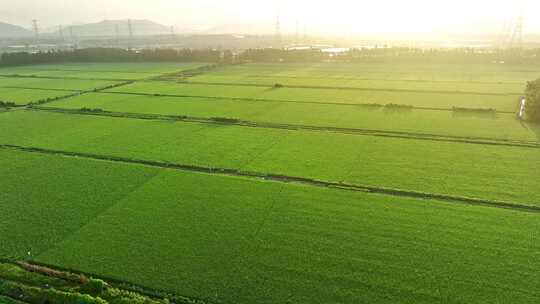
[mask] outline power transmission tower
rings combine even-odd
[[[523,38],[524,20],[523,11],[521,11],[513,27],[513,31],[511,36],[510,43],[511,46],[517,48],[522,48],[523,46]]]
[[[65,42],[65,39],[62,25],[60,25],[58,26],[59,36],[62,42]]]
[[[75,39],[73,30],[73,26],[70,26],[69,29],[69,33],[71,42],[74,43]]]
[[[296,26],[295,43],[298,44],[299,44],[300,32],[299,34],[300,28],[299,30],[300,24],[298,18],[296,21]]]
[[[120,41],[120,37],[119,24],[116,23],[115,26],[115,39],[116,45],[118,48]]]
[[[278,10],[276,18],[275,31],[275,37],[277,42],[280,43],[281,41],[281,26],[280,13]]]
[[[131,51],[132,45],[133,35],[133,31],[131,19],[128,19],[128,26],[129,40],[128,49],[130,49]]]
[[[38,22],[35,18],[33,21],[32,19],[32,25],[35,36],[36,44],[38,43],[39,39],[39,29]]]

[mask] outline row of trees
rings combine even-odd
[[[115,48],[86,48],[82,49],[31,53],[26,52],[10,53],[5,53],[0,56],[0,65],[7,66],[30,64],[72,62],[133,62],[142,61],[165,62],[176,62],[197,61],[217,63],[249,62],[318,62],[330,60],[348,62],[372,62],[449,63],[485,63],[498,62],[531,64],[540,63],[540,49],[526,50],[501,50],[451,49],[380,48],[372,48],[352,49],[346,52],[338,53],[329,53],[322,50],[313,48],[288,50],[284,49],[248,49],[235,56],[231,50],[224,51],[209,49],[184,49],[180,50],[172,49],[145,49],[138,51]]]
[[[25,52],[9,53],[5,53],[0,56],[0,66],[10,66],[30,64],[56,63],[69,62],[136,62],[140,61],[161,62],[191,62],[195,61],[206,62],[228,62],[232,61],[233,56],[231,51],[222,51],[207,49],[199,50],[185,49],[181,50],[169,49],[145,49],[138,51],[114,48],[87,48],[64,51],[54,51],[31,53]]]

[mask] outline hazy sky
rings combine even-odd
[[[198,0],[192,1],[182,0],[0,0],[0,21],[9,22],[28,27],[32,19],[38,19],[43,27],[61,24],[70,24],[82,22],[94,22],[106,19],[149,19],[168,25],[191,24],[207,26],[226,24],[255,24],[272,29],[279,9],[284,31],[294,32],[296,20],[300,21],[300,29],[305,24],[312,31],[343,34],[389,32],[433,32],[437,31],[456,32],[500,32],[506,23],[518,17],[521,5],[524,11],[527,32],[540,32],[540,18],[536,18],[540,10],[540,0],[407,0],[373,0],[369,1],[355,0],[337,0],[325,1],[303,0],[286,1],[282,0]]]

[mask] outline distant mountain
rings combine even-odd
[[[3,38],[13,38],[28,37],[34,35],[31,31],[19,26],[14,25],[6,23],[0,22],[0,37]]]
[[[71,30],[74,35],[79,37],[84,36],[88,37],[89,36],[99,37],[108,36],[116,36],[118,29],[118,34],[121,36],[125,36],[129,35],[128,20],[106,20],[96,23],[86,24],[64,27],[64,34],[69,34]],[[166,26],[147,20],[131,20],[132,30],[134,36],[140,36],[161,35],[170,33],[170,27]]]

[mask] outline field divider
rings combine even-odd
[[[250,78],[272,78],[295,79],[303,79],[334,80],[357,81],[371,81],[394,82],[400,82],[423,83],[449,83],[453,84],[457,83],[474,84],[499,85],[504,84],[517,85],[521,85],[525,82],[509,81],[503,81],[499,82],[495,81],[478,81],[456,80],[439,80],[417,79],[398,79],[394,78],[390,79],[386,78],[378,78],[344,77],[325,77],[321,76],[317,77],[311,76],[297,76],[275,75],[263,75],[252,74],[248,75],[245,75],[245,77]]]
[[[361,87],[330,86],[319,86],[297,85],[280,84],[280,88],[303,89],[312,89],[335,90],[361,91],[384,92],[420,93],[435,94],[444,94],[467,95],[492,96],[512,96],[521,95],[524,93],[516,93],[512,92],[502,93],[478,92],[472,91],[461,91],[439,90],[430,90],[408,89],[377,88]],[[247,83],[210,82],[189,81],[178,82],[184,84],[204,85],[215,86],[236,86],[253,87],[274,88],[274,85],[263,84]]]
[[[153,167],[216,175],[249,178],[291,184],[300,184],[317,187],[376,194],[421,199],[428,199],[447,202],[481,206],[494,208],[507,209],[524,212],[535,213],[540,213],[540,206],[529,205],[510,202],[443,194],[432,193],[365,185],[320,180],[312,178],[283,175],[279,174],[255,172],[256,171],[244,171],[239,169],[210,167],[186,164],[173,163],[158,161],[127,158],[118,156],[104,155],[89,153],[64,151],[34,147],[29,147],[7,144],[0,144],[0,149],[4,149],[17,151],[86,159],[119,163],[141,165]]]
[[[345,106],[351,106],[369,108],[373,108],[375,104],[369,103],[361,103],[339,102],[323,102],[311,101],[293,100],[273,99],[238,97],[229,97],[211,96],[193,95],[171,94],[154,93],[132,92],[110,91],[101,91],[96,93],[110,94],[127,95],[139,96],[162,97],[192,98],[201,99],[232,101],[264,102],[290,103],[305,104],[322,105]],[[410,109],[415,110],[438,111],[453,112],[452,108],[423,107],[417,106],[411,106]],[[516,114],[516,112],[508,111],[501,111],[497,110],[497,113],[504,114]],[[385,105],[381,104],[378,106],[382,107]]]
[[[73,90],[68,89],[52,88],[42,88],[34,87],[16,86],[1,86],[0,88],[15,89],[19,89],[36,90],[51,91],[70,92],[81,92],[82,90],[73,89]]]
[[[113,81],[118,82],[133,81],[135,80],[129,79],[122,79],[100,78],[82,78],[78,77],[60,76],[46,76],[30,75],[8,74],[2,74],[4,75],[0,75],[0,77],[7,78],[25,78],[46,79],[67,80],[80,80],[101,81]]]
[[[119,112],[112,112],[100,110],[96,111],[88,111],[77,109],[66,109],[50,107],[32,106],[29,110],[43,111],[67,114],[96,116],[148,120],[159,120],[226,125],[231,125],[243,127],[300,131],[323,132],[365,136],[371,136],[393,138],[416,140],[469,144],[514,147],[540,149],[540,143],[538,142],[475,137],[464,137],[432,134],[377,130],[369,129],[347,128],[324,126],[317,126],[294,124],[286,124],[266,122],[258,122],[224,118],[211,118],[193,117],[181,115],[172,115],[150,114]]]

